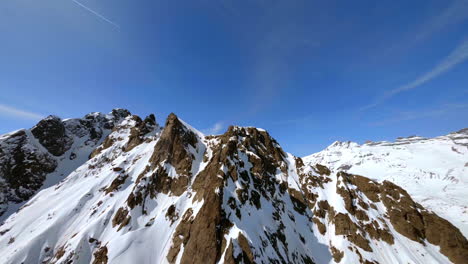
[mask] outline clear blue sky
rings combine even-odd
[[[111,0],[5,0],[0,2],[0,133],[33,126],[40,116],[54,114],[64,118],[81,116],[92,111],[108,112],[115,107],[126,108],[141,117],[154,112],[161,124],[171,111],[203,132],[223,132],[229,124],[256,126],[269,130],[288,152],[298,155],[306,155],[320,150],[336,140],[390,140],[407,135],[437,136],[468,126],[468,0],[434,1],[378,1],[206,0]]]

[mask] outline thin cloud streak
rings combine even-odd
[[[468,18],[468,0],[455,0],[439,15],[432,19],[419,34],[417,34],[414,40],[416,42],[422,41],[437,32],[449,26],[462,22]]]
[[[218,122],[214,124],[213,127],[212,127],[208,129],[203,130],[204,133],[207,134],[216,134],[218,133],[223,129],[224,125],[222,122]]]
[[[104,21],[110,24],[116,28],[116,29],[120,30],[120,26],[112,21],[108,19],[102,15],[88,7],[81,3],[75,0],[70,0],[72,1],[76,4],[83,8],[84,9],[95,15]]]
[[[420,26],[415,35],[412,31],[403,42],[400,38],[400,41],[388,47],[388,43],[385,44],[387,48],[383,51],[379,49],[379,53],[380,53],[386,56],[391,56],[400,54],[405,54],[412,48],[431,38],[438,33],[460,23],[464,23],[468,18],[468,0],[456,0],[449,2],[447,7],[442,10],[438,15],[432,17]]]
[[[375,107],[387,100],[402,92],[414,89],[428,82],[442,74],[443,74],[450,70],[454,67],[468,59],[468,40],[466,40],[458,46],[446,57],[430,71],[421,76],[415,80],[409,83],[388,91],[378,98],[375,102],[364,107],[359,110],[364,111]]]
[[[13,117],[17,118],[35,120],[42,119],[44,116],[40,114],[23,110],[12,107],[6,105],[0,104],[0,115]]]

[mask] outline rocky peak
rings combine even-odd
[[[111,115],[117,120],[120,120],[125,118],[131,115],[130,111],[129,111],[126,109],[118,108],[116,108],[111,111]]]
[[[230,126],[225,134],[221,135],[222,141],[223,143],[227,140],[234,140],[236,143],[235,149],[247,152],[248,159],[253,165],[251,171],[259,177],[262,177],[268,174],[271,176],[275,175],[277,167],[284,170],[285,163],[284,160],[286,155],[275,139],[270,136],[268,132],[262,129],[258,129],[253,127],[246,127]]]
[[[52,155],[56,156],[60,156],[66,151],[67,151],[71,144],[71,139],[67,136],[65,127],[62,121],[59,117],[55,116],[48,116],[31,129],[31,132],[39,141]]]
[[[18,207],[43,187],[47,177],[54,178],[50,182],[61,180],[72,171],[86,161],[90,155],[102,142],[113,129],[131,113],[123,109],[114,109],[109,115],[96,112],[87,114],[82,118],[74,118],[61,120],[59,117],[51,115],[41,120],[31,130],[23,130],[0,137],[0,220],[12,213],[13,208]],[[129,149],[144,140],[144,135],[157,129],[154,116],[150,116],[143,121],[140,120],[139,126],[127,146],[123,147]],[[5,213],[8,208],[9,212]]]
[[[468,128],[465,128],[453,133],[451,133],[447,136],[455,143],[460,146],[467,147],[468,149]]]
[[[173,166],[178,174],[190,176],[192,161],[194,159],[194,155],[190,152],[189,147],[195,149],[197,144],[200,140],[195,133],[181,122],[175,114],[171,113],[167,119],[159,140],[155,147],[151,160],[153,166],[158,166],[161,162],[165,162]]]
[[[140,174],[137,180],[139,186],[134,189],[127,200],[127,204],[131,208],[141,205],[144,212],[144,201],[148,198],[153,198],[158,193],[162,193],[175,196],[180,195],[186,191],[193,176],[192,171],[193,163],[195,159],[195,154],[203,155],[204,149],[200,149],[198,145],[203,139],[198,136],[191,128],[186,126],[175,114],[171,113],[168,117],[164,127],[160,133],[151,155],[149,162],[144,172]],[[143,127],[151,126],[155,120],[154,116],[150,116],[145,119]]]
[[[154,114],[152,114],[148,115],[144,120],[144,123],[146,127],[155,127],[157,125],[156,120],[156,118]]]
[[[92,158],[98,155],[104,150],[117,145],[122,145],[118,147],[120,147],[124,152],[128,152],[145,141],[146,140],[152,140],[152,135],[153,137],[158,130],[159,132],[159,127],[155,120],[154,115],[150,115],[153,117],[148,117],[143,120],[137,115],[129,115],[124,118],[118,122],[113,124],[112,132],[105,138],[102,144],[98,147],[91,153],[90,158]],[[113,119],[112,122],[116,122]]]
[[[350,148],[359,146],[359,144],[355,142],[349,141],[336,141],[331,144],[331,145],[326,148],[329,149],[333,149],[346,148]]]
[[[457,131],[451,134],[463,134],[468,135],[468,128],[464,128],[462,129]]]

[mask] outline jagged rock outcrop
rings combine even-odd
[[[55,156],[59,156],[65,153],[71,146],[72,140],[66,133],[65,127],[62,121],[59,117],[55,116],[49,116],[39,122],[36,126],[31,129],[31,132],[34,136],[40,143],[43,146],[47,149],[49,153]]]
[[[7,263],[256,263],[463,263],[468,257],[467,240],[456,227],[414,201],[405,190],[388,181],[380,182],[354,174],[335,171],[321,164],[310,164],[282,150],[279,144],[265,131],[257,128],[231,126],[223,135],[205,136],[173,114],[169,115],[163,128],[159,128],[153,116],[143,119],[123,112],[122,118],[94,151],[89,160],[58,184],[42,191],[0,227],[0,253]]]
[[[53,172],[57,166],[57,162],[48,155],[42,152],[35,146],[28,144],[28,137],[26,131],[21,130],[0,138],[0,177],[1,185],[0,190],[4,200],[1,206],[6,206],[8,201],[19,202],[30,198],[36,190],[40,188],[47,174]]]

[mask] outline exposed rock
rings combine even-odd
[[[339,263],[343,257],[344,256],[344,252],[343,252],[332,246],[330,247],[333,255],[333,260],[334,258],[335,262]]]
[[[242,260],[243,263],[255,263],[254,258],[254,256],[252,252],[248,241],[243,234],[239,234],[237,240],[241,249],[242,249],[242,254],[241,256],[237,256]],[[240,263],[240,261],[237,262]]]
[[[128,109],[116,108],[111,111],[112,116],[114,116],[114,119],[120,120],[125,118],[131,115],[130,111],[126,110]]]
[[[191,170],[194,157],[189,148],[196,149],[196,145],[198,141],[197,136],[180,121],[177,116],[171,113],[168,117],[164,128],[161,133],[160,139],[156,145],[150,160],[150,168],[155,170],[150,183],[154,187],[156,192],[170,193],[171,192],[175,195],[180,195],[186,188],[191,177]],[[178,177],[170,177],[166,171],[163,164],[168,164],[173,167],[178,175]]]
[[[316,171],[320,174],[323,175],[327,175],[328,177],[331,173],[331,172],[327,167],[320,164],[316,164],[315,167]]]
[[[112,181],[111,185],[107,187],[104,189],[106,194],[107,194],[114,191],[118,190],[121,185],[125,183],[125,181],[128,177],[128,175],[126,174],[120,174]]]
[[[122,207],[118,209],[112,221],[112,226],[114,227],[118,225],[119,226],[117,230],[118,232],[130,222],[131,217],[128,210]]]
[[[157,165],[164,161],[172,165],[178,174],[185,175],[190,175],[190,172],[193,158],[192,154],[188,151],[188,147],[191,146],[195,148],[198,141],[196,135],[182,124],[179,120],[176,115],[171,113],[168,117],[160,138],[156,146],[150,161],[152,164]]]
[[[449,259],[455,263],[464,263],[468,258],[468,241],[455,226],[431,212],[425,210],[418,204],[414,202],[406,191],[390,182],[386,181],[381,186],[382,196],[382,201],[388,209],[389,217],[395,229],[402,234],[411,239],[419,242],[423,244],[425,239],[432,244],[440,246],[442,254],[446,255]]]
[[[362,236],[359,232],[359,227],[352,221],[348,215],[341,213],[339,213],[334,216],[335,234],[340,235],[344,235],[349,240],[356,245],[366,251],[372,252],[372,250],[367,239]]]
[[[171,205],[166,212],[166,219],[167,219],[173,223],[179,219],[179,215],[177,211],[176,212],[176,207],[173,205]]]
[[[0,150],[0,191],[5,195],[6,199],[5,203],[9,201],[20,202],[29,199],[41,186],[47,174],[53,172],[57,166],[57,162],[47,154],[40,151],[32,145],[28,144],[28,139],[24,129],[12,134],[0,142],[1,147]]]
[[[108,258],[107,256],[108,250],[106,246],[104,246],[99,248],[93,253],[94,257],[94,262],[93,260],[92,264],[107,264],[108,262]]]
[[[357,187],[358,190],[366,195],[366,197],[374,202],[382,202],[386,207],[389,219],[394,229],[401,234],[410,239],[418,242],[424,245],[426,240],[430,243],[441,247],[441,253],[455,263],[463,263],[468,257],[468,240],[461,234],[459,230],[447,221],[426,210],[420,205],[414,202],[406,191],[400,187],[386,180],[380,184],[367,178],[361,176],[342,173],[340,175],[346,183]],[[371,238],[385,241],[390,244],[394,244],[394,239],[387,228],[381,228],[377,222],[366,225],[360,222],[361,227],[358,227],[345,216],[339,216],[338,220],[335,216],[335,223],[341,235],[360,229],[365,231]],[[353,240],[363,242],[361,238]],[[355,204],[354,200],[351,200],[350,204]],[[348,193],[353,193],[349,189]]]
[[[65,153],[71,146],[72,140],[66,133],[65,127],[60,118],[56,116],[49,116],[39,122],[36,126],[31,129],[31,132],[39,141],[52,155],[59,156]]]
[[[152,113],[150,116],[146,117],[143,121],[137,116],[133,116],[133,118],[135,122],[135,126],[131,128],[129,137],[128,142],[124,149],[127,152],[131,150],[135,147],[139,145],[144,141],[145,137],[145,135],[153,131],[154,131],[157,126],[155,117]]]

